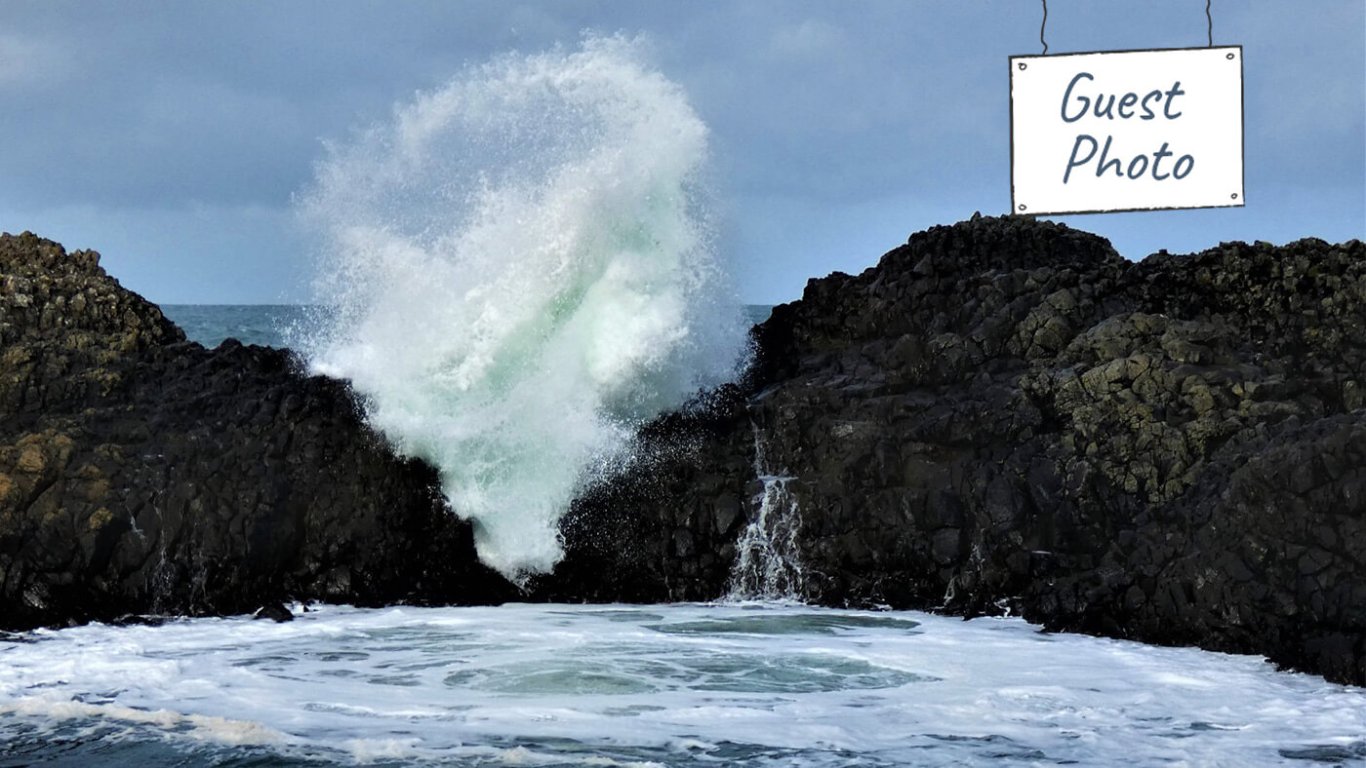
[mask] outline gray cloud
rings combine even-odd
[[[716,171],[727,227],[725,238],[744,296],[759,302],[794,297],[810,274],[865,266],[915,228],[1009,205],[1006,56],[1038,52],[1039,7],[1029,2],[734,0],[730,2],[621,2],[203,3],[11,2],[0,8],[0,229],[32,229],[106,251],[106,263],[130,285],[158,300],[264,301],[301,296],[306,251],[289,227],[289,197],[308,182],[323,141],[388,117],[392,106],[501,51],[575,44],[584,29],[647,35],[661,71],[684,86],[712,132]],[[1076,218],[1069,223],[1109,235],[1133,258],[1160,247],[1199,248],[1230,238],[1360,237],[1366,212],[1366,41],[1366,7],[1358,0],[1268,1],[1215,4],[1215,43],[1245,45],[1248,209]],[[1206,39],[1203,2],[1171,0],[1129,4],[1052,0],[1048,33],[1051,52],[1202,45]]]

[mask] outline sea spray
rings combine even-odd
[[[304,218],[321,236],[324,253],[318,283],[320,303],[336,308],[322,330],[304,344],[314,371],[350,379],[364,400],[368,418],[402,453],[428,460],[440,470],[444,491],[455,512],[473,521],[480,559],[514,579],[551,569],[562,555],[557,523],[576,492],[622,461],[636,427],[700,389],[733,377],[743,355],[746,326],[713,254],[698,181],[707,155],[707,132],[679,87],[643,64],[639,42],[616,37],[586,39],[579,50],[505,56],[467,71],[444,87],[396,108],[393,119],[329,149],[312,186],[299,200]]]
[[[801,561],[798,540],[800,529],[799,505],[787,485],[796,478],[771,470],[760,429],[752,424],[755,449],[754,471],[763,488],[754,498],[755,514],[736,543],[736,559],[732,567],[727,600],[801,600],[805,591],[805,572]]]

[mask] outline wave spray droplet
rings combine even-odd
[[[697,181],[705,159],[707,131],[677,86],[642,64],[638,43],[615,37],[587,39],[580,50],[498,58],[395,110],[394,119],[330,149],[300,205],[305,221],[322,235],[325,254],[318,283],[320,303],[336,308],[321,330],[302,344],[314,371],[350,379],[364,399],[368,418],[403,454],[427,459],[440,470],[445,494],[457,513],[473,521],[480,558],[514,580],[551,569],[562,555],[557,522],[577,491],[623,459],[639,423],[683,402],[691,392],[733,377],[745,349],[742,312],[712,254]]]

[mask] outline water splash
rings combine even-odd
[[[787,487],[794,477],[770,471],[762,436],[756,424],[752,425],[755,445],[755,474],[762,484],[762,491],[753,499],[758,511],[737,541],[737,557],[732,569],[727,600],[769,600],[800,601],[805,593],[806,581],[799,550],[800,518],[798,501]]]
[[[427,459],[440,469],[444,492],[457,513],[473,521],[480,558],[514,580],[551,569],[562,555],[557,522],[576,492],[621,462],[635,427],[704,387],[732,378],[745,350],[742,312],[713,256],[698,180],[707,154],[707,132],[679,87],[645,65],[638,41],[589,37],[579,50],[507,56],[467,71],[448,85],[397,108],[392,120],[330,149],[301,205],[304,218],[321,234],[327,254],[320,269],[319,302],[337,308],[321,333],[303,343],[314,371],[350,379],[365,399],[368,418],[402,453]]]

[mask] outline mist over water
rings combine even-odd
[[[369,420],[404,454],[424,458],[440,469],[445,493],[457,513],[474,521],[480,558],[513,579],[549,570],[562,555],[556,524],[576,492],[623,459],[635,427],[704,387],[732,378],[744,355],[746,323],[712,249],[700,178],[707,158],[707,131],[678,86],[644,64],[640,43],[615,37],[586,39],[578,50],[507,56],[466,71],[445,86],[397,107],[391,120],[330,147],[300,205],[303,218],[319,235],[322,252],[317,301],[338,308],[336,316],[302,346],[314,371],[350,379],[365,399]]]

